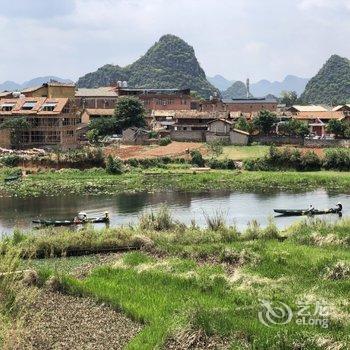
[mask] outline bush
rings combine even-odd
[[[230,159],[219,160],[214,158],[213,158],[209,160],[208,165],[210,168],[215,169],[227,169],[232,170],[236,168],[234,161]]]
[[[349,171],[350,169],[350,149],[329,149],[327,150],[326,150],[324,159],[323,163],[323,167],[326,169],[330,169],[339,170]]]
[[[217,157],[223,153],[223,146],[224,142],[219,140],[220,141],[216,141],[210,142],[209,141],[208,146],[211,152],[212,153]]]
[[[15,155],[8,155],[0,158],[1,163],[6,166],[10,167],[14,167],[18,165],[20,163],[21,157],[17,155],[13,154]]]
[[[107,173],[112,174],[118,175],[123,173],[123,165],[122,161],[118,158],[113,158],[110,154],[107,159],[106,165],[106,169]]]
[[[163,137],[165,138],[161,138],[158,142],[158,145],[161,146],[165,146],[171,143],[172,142],[170,138],[171,137]]]
[[[302,155],[300,161],[300,166],[299,170],[307,171],[311,171],[320,170],[321,168],[322,163],[320,159],[315,152],[311,151],[309,151]]]
[[[170,212],[167,206],[163,205],[162,205],[158,212],[154,213],[155,212],[146,213],[142,214],[142,215],[139,220],[139,225],[142,230],[153,230],[158,231],[169,230],[175,227],[175,224],[172,217]]]
[[[219,211],[216,211],[214,215],[211,218],[209,215],[205,215],[205,218],[208,228],[209,229],[213,231],[218,231],[226,228],[226,224],[225,219],[223,212]]]
[[[203,167],[205,166],[205,162],[203,158],[201,153],[197,150],[192,150],[190,154],[191,156],[191,163],[199,167]]]

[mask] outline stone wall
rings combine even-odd
[[[283,145],[303,145],[303,138],[299,137],[279,136],[267,136],[253,135],[255,136],[250,136],[250,142],[257,142],[261,144],[265,144],[270,145],[268,144]]]
[[[208,131],[205,133],[206,141],[207,142],[213,142],[218,141],[229,144],[230,142],[230,137],[228,134],[224,135],[219,135],[213,132]]]
[[[171,130],[170,135],[171,140],[176,141],[184,141],[191,142],[189,141],[198,142],[204,142],[205,140],[205,131],[199,130],[193,130],[195,131],[187,130]]]
[[[304,141],[304,145],[305,147],[316,148],[336,147],[345,147],[349,148],[350,146],[350,140],[346,139],[336,139],[332,140],[322,139],[315,139],[317,140],[311,139],[305,139]]]
[[[235,145],[241,145],[243,146],[248,144],[249,140],[249,136],[241,133],[236,132],[235,130],[231,130],[230,133],[229,140],[230,138],[230,144]]]

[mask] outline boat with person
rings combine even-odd
[[[42,219],[38,219],[32,220],[32,223],[37,224],[44,226],[66,226],[81,225],[91,223],[93,224],[98,223],[109,223],[110,219],[109,218],[109,213],[105,211],[105,215],[101,217],[95,217],[89,218],[85,212],[80,212],[74,219],[70,220],[62,220]]]
[[[282,216],[302,216],[307,215],[312,216],[316,215],[333,214],[341,214],[343,208],[341,203],[337,203],[336,207],[334,208],[326,209],[322,210],[316,209],[311,205],[308,209],[274,209],[274,212],[281,215]]]

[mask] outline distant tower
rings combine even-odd
[[[248,100],[250,97],[250,82],[249,78],[247,78],[246,83],[247,97]]]

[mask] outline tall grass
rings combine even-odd
[[[166,205],[162,205],[157,212],[152,212],[154,211],[144,213],[140,216],[139,221],[139,227],[143,230],[147,230],[164,231],[173,229],[176,225],[172,217],[171,213],[169,209]]]

